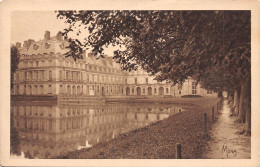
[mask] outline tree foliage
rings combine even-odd
[[[69,47],[70,49],[66,56],[71,56],[75,59],[80,58],[82,51],[91,47],[94,53],[102,55],[105,47],[112,45],[124,46],[123,48],[115,50],[114,58],[122,65],[122,69],[127,70],[133,70],[139,65],[150,74],[155,75],[157,80],[170,80],[175,84],[180,82],[184,82],[188,77],[193,77],[205,88],[217,91],[235,91],[240,90],[239,111],[239,119],[243,122],[247,121],[247,133],[250,132],[251,116],[251,86],[251,15],[250,11],[120,11],[115,10],[111,11],[57,11],[57,17],[63,19],[71,26],[64,30],[63,34],[66,38],[71,31],[76,31],[79,36],[85,28],[88,32],[88,34],[83,42],[76,39],[68,39],[71,43]]]
[[[86,28],[89,34],[83,43],[77,39],[71,39],[70,51],[67,55],[78,59],[83,51],[91,46],[94,53],[98,53],[102,56],[105,47],[111,44],[125,47],[122,49],[115,50],[114,58],[122,65],[122,69],[129,70],[136,69],[138,64],[145,70],[150,73],[157,76],[157,80],[170,80],[175,83],[182,82],[188,77],[194,77],[199,81],[203,81],[205,87],[213,88],[211,81],[208,82],[208,76],[212,77],[217,76],[219,82],[215,86],[221,87],[223,82],[236,83],[250,75],[250,60],[251,56],[250,49],[250,36],[251,30],[250,15],[250,11],[119,11],[115,10],[113,11],[58,11],[57,17],[63,19],[71,26],[63,31],[63,35],[67,37],[70,32],[76,30],[78,35]]]
[[[11,88],[13,88],[14,79],[14,75],[16,71],[18,68],[19,61],[20,55],[18,48],[15,46],[11,46]]]

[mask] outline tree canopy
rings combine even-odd
[[[20,55],[20,54],[17,47],[15,46],[11,46],[11,88],[13,88],[14,76],[15,73],[18,68],[19,61]]]
[[[79,36],[85,28],[89,31],[83,42],[76,39],[68,39],[71,43],[69,47],[71,49],[66,56],[71,56],[75,59],[80,58],[82,51],[91,47],[94,53],[99,53],[102,58],[104,47],[111,45],[123,46],[122,49],[116,49],[114,57],[118,63],[122,63],[122,69],[127,70],[134,70],[138,65],[151,74],[156,75],[158,80],[170,80],[175,83],[182,82],[188,77],[194,77],[199,81],[203,81],[205,87],[212,88],[223,87],[222,83],[238,83],[242,80],[250,75],[251,41],[251,32],[250,11],[122,11],[115,10],[111,11],[57,11],[57,17],[66,21],[70,26],[62,32],[66,38],[71,31],[76,31]],[[212,84],[212,80],[208,81],[210,77],[218,77],[218,82]]]

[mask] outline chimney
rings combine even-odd
[[[62,33],[59,31],[56,36],[59,41],[62,41],[63,39]]]
[[[16,45],[17,48],[21,48],[21,43],[19,42],[17,42]]]
[[[50,31],[45,31],[44,38],[44,40],[50,40]]]

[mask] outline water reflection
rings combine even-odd
[[[121,134],[137,128],[145,126],[153,122],[159,121],[184,110],[181,108],[166,104],[158,104],[154,105],[150,104],[135,105],[131,104],[111,104],[86,106],[72,105],[45,105],[20,103],[22,104],[13,104],[11,107],[11,120],[13,132],[11,132],[11,141],[16,144],[11,144],[11,150],[16,150],[11,152],[11,157],[14,158],[20,157],[21,158],[49,158],[74,150],[86,147],[90,147],[100,142],[111,139]]]

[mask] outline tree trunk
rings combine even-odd
[[[239,110],[239,122],[241,123],[245,123],[245,121],[246,111],[244,106],[246,101],[245,95],[246,95],[245,89],[246,85],[246,82],[245,81],[241,81],[240,93],[240,97]]]
[[[247,90],[246,88],[247,94],[247,99],[248,99],[247,103],[246,118],[246,135],[251,135],[251,77],[250,75],[247,79]]]
[[[223,96],[222,91],[220,92],[218,92],[218,96],[219,98],[223,98]]]
[[[234,107],[233,105],[234,109],[234,116],[238,116],[239,112],[239,94],[238,90],[235,90],[234,93]]]
[[[241,82],[240,100],[239,111],[239,122],[241,123],[245,123],[245,127],[244,132],[247,134],[245,135],[250,135],[251,131],[251,78],[250,76]]]

